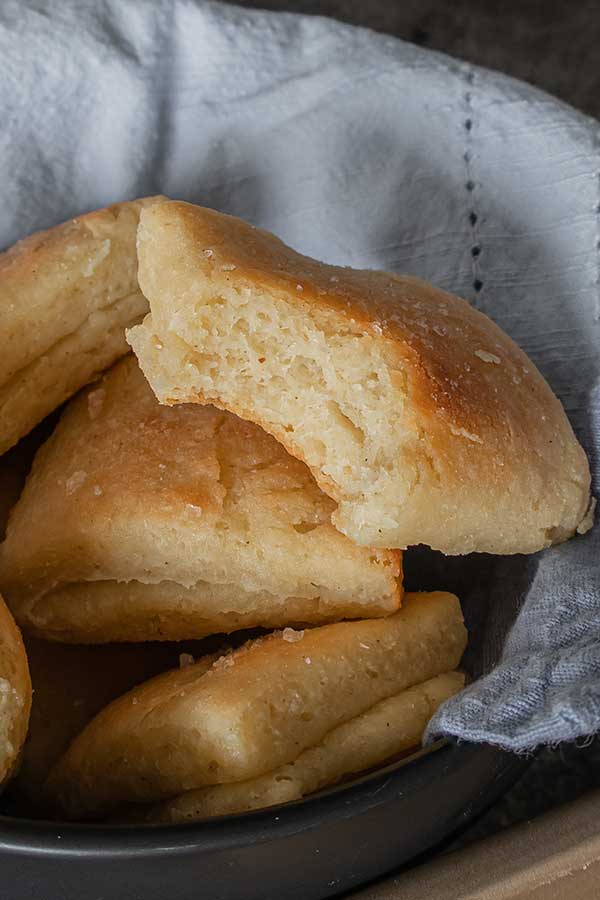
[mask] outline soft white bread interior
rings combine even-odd
[[[141,319],[148,306],[138,287],[135,242],[140,211],[160,199],[155,197],[121,203],[75,218],[48,230],[31,235],[0,255],[0,455],[13,445],[47,415],[126,352],[125,329]]]
[[[158,398],[168,404],[187,402],[213,403],[261,425],[310,468],[320,486],[339,504],[333,520],[339,529],[364,546],[399,547],[423,543],[449,554],[483,551],[499,554],[536,551],[589,527],[590,477],[588,463],[558,399],[528,357],[488,318],[461,300],[415,278],[329,266],[298,254],[274,236],[229,216],[181,202],[162,202],[142,212],[138,234],[139,281],[152,313],[127,335]]]
[[[332,730],[316,745],[305,750],[293,761],[271,772],[248,781],[216,785],[185,793],[147,810],[141,809],[129,816],[128,821],[163,822],[176,823],[253,810],[296,800],[332,785],[344,778],[383,764],[399,754],[417,746],[428,722],[439,706],[464,686],[465,676],[458,672],[448,672],[399,693],[376,704],[365,712]]]
[[[62,814],[72,818],[96,817],[133,802],[154,802],[207,785],[247,780],[295,760],[303,750],[316,745],[333,729],[392,695],[457,667],[467,641],[459,602],[454,595],[439,592],[407,595],[400,611],[389,617],[332,624],[296,632],[290,629],[250,642],[236,652],[218,659],[207,671],[204,661],[151,680],[108,706],[77,737],[51,773],[47,786]]]
[[[289,455],[275,439],[256,426],[211,406],[185,405],[172,408],[159,405],[132,354],[69,404],[52,436],[38,453],[21,496],[10,517],[6,538],[0,549],[0,587],[21,626],[47,639],[84,643],[193,638],[255,626],[274,627],[389,614],[397,609],[400,601],[400,553],[360,548],[334,528],[330,521],[334,503],[318,487],[306,465]]]
[[[32,690],[26,654],[20,632],[2,598],[0,598],[0,785],[4,785],[17,768],[19,757],[27,732],[31,706]]]

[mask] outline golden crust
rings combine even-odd
[[[348,597],[338,601],[324,599],[315,589],[315,596],[284,597],[265,591],[246,591],[235,583],[214,584],[200,580],[190,587],[171,581],[149,584],[138,581],[121,582],[107,579],[100,581],[83,581],[56,588],[36,599],[13,598],[14,607],[28,634],[63,643],[78,644],[95,644],[113,642],[176,641],[192,637],[196,639],[217,633],[229,634],[236,631],[257,627],[257,623],[273,628],[324,624],[344,618],[351,619],[364,617],[366,612],[373,616],[389,614],[399,606],[400,584],[392,584],[383,600],[373,595],[366,599]]]
[[[423,542],[451,554],[477,550],[500,553],[530,552],[572,535],[589,510],[589,466],[557,398],[527,356],[489,319],[462,300],[416,278],[330,266],[297,254],[274,236],[230,216],[180,202],[165,202],[143,212],[138,233],[139,279],[152,313],[127,336],[161,402],[210,402],[260,424],[282,442],[289,452],[307,462],[319,484],[340,504],[333,521],[355,541],[376,546],[404,546]],[[304,360],[312,390],[298,397],[298,359]],[[243,344],[238,332],[242,326],[249,332]],[[357,359],[369,361],[360,370]]]
[[[216,785],[185,793],[156,807],[138,810],[129,816],[127,821],[162,822],[187,822],[214,816],[244,812],[296,800],[332,785],[344,778],[383,764],[399,754],[417,746],[428,722],[438,707],[464,686],[465,676],[457,672],[448,672],[399,693],[378,703],[362,714],[330,731],[320,743],[303,751],[296,760],[257,778],[242,782]]]
[[[0,362],[0,453],[4,452],[61,403],[126,352],[124,329],[140,320],[147,307],[136,281],[135,236],[141,209],[163,198],[147,198],[114,205],[70,220],[46,231],[31,235],[0,255],[0,344],[2,351]]]
[[[160,406],[131,355],[69,405],[50,440],[39,451],[21,497],[11,514],[5,542],[0,549],[0,584],[19,623],[40,636],[70,642],[95,642],[195,638],[219,631],[390,614],[400,602],[400,554],[357,547],[330,524],[333,502],[320,491],[307,468],[257,426],[211,407],[188,405],[172,409]]]
[[[0,784],[4,784],[14,771],[27,733],[32,697],[32,690],[26,654],[20,632],[3,600],[0,597]]]
[[[221,658],[207,671],[202,663],[160,676],[114,702],[95,718],[73,743],[51,773],[48,786],[63,812],[73,818],[102,814],[132,801],[153,802],[206,785],[250,779],[296,759],[303,750],[318,743],[334,728],[364,712],[378,702],[457,666],[467,642],[459,601],[452,594],[439,593],[407,595],[403,609],[388,618],[339,623],[298,632],[288,630],[251,642],[232,654]]]

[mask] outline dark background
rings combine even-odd
[[[508,74],[534,84],[591,115],[600,118],[600,0],[504,0],[361,0],[237,0],[237,5],[271,10],[326,15],[351,24],[368,27]],[[591,788],[600,786],[600,740],[596,738],[544,750],[536,756],[526,773],[509,793],[457,843],[479,837],[521,820],[532,817],[557,804],[576,797]]]

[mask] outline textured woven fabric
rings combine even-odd
[[[106,203],[159,191],[234,213],[274,231],[295,248],[334,263],[415,273],[463,296],[492,317],[526,349],[559,394],[592,460],[597,491],[600,436],[600,364],[599,243],[600,161],[598,124],[528,86],[386,37],[318,18],[262,13],[191,0],[5,0],[0,6],[2,208],[0,214],[0,245],[6,245],[33,230]],[[600,728],[600,542],[598,531],[528,559],[486,560],[484,578],[475,577],[462,594],[473,637],[470,656],[475,674],[488,672],[440,711],[428,732],[491,742],[519,750],[592,732]],[[454,560],[440,567],[440,580],[458,570]],[[464,560],[462,573],[477,572],[477,564]]]

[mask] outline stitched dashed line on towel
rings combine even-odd
[[[472,287],[473,292],[472,299],[473,305],[478,306],[479,296],[484,286],[481,270],[480,259],[482,248],[478,235],[478,215],[476,209],[476,185],[472,172],[473,144],[472,135],[474,122],[473,99],[473,86],[475,78],[474,70],[469,66],[466,71],[467,88],[464,95],[464,99],[466,114],[463,124],[465,135],[465,151],[463,155],[465,166],[465,187],[468,198],[468,215],[471,233],[471,254],[473,278]]]

